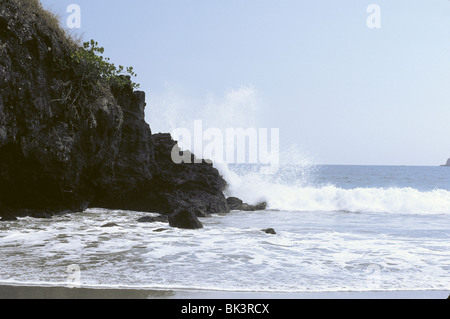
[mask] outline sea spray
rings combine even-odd
[[[283,196],[287,191],[295,189],[301,189],[309,183],[310,177],[314,170],[314,165],[305,164],[303,165],[280,165],[273,171],[270,166],[264,165],[221,165],[217,167],[219,171],[229,183],[226,195],[238,197],[248,203],[255,204],[264,201],[268,203],[268,209],[280,209],[276,203],[278,195]]]
[[[249,85],[234,89],[227,89],[223,95],[218,97],[208,93],[205,98],[194,98],[185,93],[181,89],[168,86],[163,94],[154,94],[149,102],[151,111],[151,117],[149,112],[147,119],[153,131],[162,133],[171,132],[178,128],[186,128],[194,132],[194,120],[202,120],[205,128],[211,127],[220,129],[224,131],[228,128],[240,128],[261,127],[259,118],[261,103],[257,91],[254,87]]]
[[[334,169],[321,173],[324,166],[315,165],[314,158],[297,145],[291,145],[279,151],[279,166],[269,165],[231,165],[225,161],[214,162],[215,166],[228,183],[226,195],[238,197],[251,205],[263,201],[268,202],[268,209],[294,211],[339,211],[361,213],[438,214],[450,214],[450,188],[445,180],[441,182],[438,177],[421,176],[422,170],[407,172],[403,175],[404,168],[391,168],[384,173],[377,167],[359,168],[353,167]],[[170,89],[161,96],[152,98],[152,112],[159,115],[153,118],[163,119],[154,123],[150,120],[154,131],[172,132],[178,128],[186,128],[194,133],[195,120],[201,120],[204,128],[215,128],[225,133],[228,128],[260,128],[261,121],[258,117],[261,101],[255,88],[251,86],[245,86],[240,88],[227,90],[222,98],[209,95],[203,100],[197,100],[180,96],[176,91]],[[440,182],[433,187],[429,185],[423,188],[428,180]],[[180,144],[181,148],[191,146],[181,139]],[[279,132],[282,136],[282,127]]]
[[[262,166],[252,165],[222,165],[217,168],[230,184],[226,195],[240,197],[246,202],[253,204],[262,201],[268,202],[268,209],[275,210],[306,212],[327,212],[338,211],[358,213],[424,214],[450,214],[450,191],[445,189],[418,190],[412,187],[358,187],[346,188],[329,183],[324,184],[318,183],[316,175],[320,175],[320,166],[314,165],[280,165],[275,174],[267,174],[261,173]]]

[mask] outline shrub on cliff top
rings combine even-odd
[[[62,59],[54,58],[55,65],[58,72],[66,75],[68,81],[66,85],[68,88],[67,93],[63,94],[64,98],[59,100],[64,104],[75,105],[81,105],[93,98],[94,99],[98,96],[98,92],[102,90],[106,87],[112,87],[121,89],[128,88],[133,90],[139,88],[139,85],[132,81],[130,77],[136,77],[132,67],[126,68],[126,72],[123,66],[116,67],[109,59],[102,56],[105,48],[99,47],[97,42],[91,40],[90,42],[86,42],[81,46],[69,52],[69,55]]]
[[[57,15],[43,8],[40,0],[0,0],[11,13],[8,17],[8,27],[22,39],[32,39],[36,41],[28,45],[38,54],[39,58],[45,59],[47,70],[52,73],[53,82],[51,87],[54,92],[52,102],[73,107],[85,105],[98,97],[98,93],[108,87],[136,89],[140,86],[131,80],[137,76],[134,72],[132,67],[115,66],[108,58],[103,57],[104,48],[99,46],[97,42],[93,40],[83,43],[63,27]],[[0,42],[0,52],[5,51]]]
[[[115,85],[121,87],[128,85],[135,89],[139,88],[139,84],[131,81],[131,77],[135,77],[138,75],[133,71],[133,67],[127,67],[125,73],[125,69],[121,64],[117,68],[114,63],[110,63],[110,58],[106,58],[101,55],[104,53],[104,48],[98,46],[98,42],[92,40],[89,42],[84,42],[83,46],[74,51],[71,55],[71,62],[75,64],[78,75],[82,77],[83,81],[89,84],[94,84],[99,80],[108,85]]]
[[[70,59],[64,61],[60,60],[56,62],[60,71],[71,69],[75,71],[75,77],[79,76],[82,80],[82,86],[95,85],[98,80],[107,85],[115,85],[121,87],[129,85],[134,89],[140,88],[138,84],[130,80],[131,77],[136,77],[132,67],[125,68],[121,65],[117,67],[107,58],[103,57],[104,48],[98,46],[98,42],[92,40],[89,42],[85,42],[81,45],[80,39],[77,39],[61,26],[60,19],[57,14],[51,12],[43,8],[40,0],[10,0],[16,7],[20,9],[28,21],[37,21],[41,24],[43,20],[46,27],[52,29],[57,35],[59,40],[71,51]]]

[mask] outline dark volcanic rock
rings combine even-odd
[[[238,198],[234,197],[230,197],[226,199],[229,209],[231,210],[252,211],[256,211],[265,210],[267,207],[267,203],[263,202],[256,205],[251,205],[244,203],[243,202],[243,201]]]
[[[108,223],[102,226],[100,227],[104,228],[107,228],[118,227],[119,225],[115,223]]]
[[[202,223],[201,223],[193,212],[188,210],[181,210],[169,215],[169,226],[184,229],[196,229],[203,228],[203,227]]]
[[[244,203],[243,202],[241,199],[234,197],[230,197],[226,199],[228,205],[231,211],[232,210],[240,210],[240,209]]]
[[[52,213],[48,213],[44,211],[38,211],[26,212],[25,210],[26,215],[36,218],[41,219],[50,219],[54,216],[53,215]]]
[[[151,212],[158,208],[152,187],[152,179],[157,170],[157,166],[154,155],[154,144],[150,127],[145,121],[145,92],[133,92],[130,88],[126,89],[113,88],[113,95],[123,111],[123,123],[120,129],[120,135],[116,141],[114,150],[111,154],[113,160],[105,162],[103,166],[98,170],[98,178],[96,182],[95,197],[90,206],[116,209],[117,208],[128,210],[146,211]]]
[[[166,215],[159,215],[161,216],[152,217],[154,216],[149,216],[143,217],[137,220],[138,222],[142,223],[146,223],[163,222],[168,222],[168,216]]]
[[[77,76],[76,67],[70,57],[77,47],[51,19],[51,14],[35,7],[38,1],[1,0],[0,8],[0,217],[31,215],[48,217],[63,212],[83,211],[88,207],[96,207],[154,212],[172,216],[172,224],[198,228],[201,224],[197,218],[230,211],[223,193],[226,183],[215,168],[204,161],[198,164],[176,164],[171,160],[172,149],[179,150],[169,134],[152,135],[151,129],[145,121],[145,92],[134,92],[130,86],[109,86],[100,81],[90,87],[80,85],[83,79]]]
[[[269,229],[264,229],[260,231],[267,233],[265,234],[269,234],[276,235],[276,231],[272,228],[267,228]]]
[[[77,81],[69,65],[63,73],[57,61],[67,61],[74,48],[67,39],[63,39],[61,28],[49,23],[48,15],[43,10],[34,12],[29,8],[36,2],[4,0],[0,3],[0,20],[5,28],[0,28],[0,202],[18,215],[21,210],[42,210],[48,213],[59,212],[63,210],[82,211],[93,198],[95,185],[99,183],[99,174],[101,167],[112,165],[115,156],[123,122],[123,112],[109,89],[101,85],[76,92]]]
[[[154,230],[153,231],[153,232],[157,232],[157,233],[166,231],[167,230],[169,229],[165,228],[159,228]]]
[[[223,192],[226,186],[226,182],[212,164],[202,161],[202,163],[182,164],[175,164],[172,160],[171,155],[173,149],[179,151],[177,144],[169,134],[157,134],[153,136],[155,144],[155,158],[158,165],[158,171],[153,180],[153,186],[159,194],[160,198],[160,203],[164,203],[161,209],[168,214],[174,211],[181,209],[189,210],[199,217],[204,217],[210,214],[215,214],[228,213],[229,209],[225,198]]]
[[[0,222],[13,221],[17,221],[17,217],[13,216],[3,216],[0,220]]]

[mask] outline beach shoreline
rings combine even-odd
[[[52,287],[34,286],[0,285],[0,299],[151,299],[162,299],[169,300],[174,299],[189,300],[252,300],[313,299],[442,299],[448,299],[450,291],[434,290],[400,291],[378,291],[356,292],[240,292],[200,290],[176,290],[142,289],[98,288],[84,288]]]

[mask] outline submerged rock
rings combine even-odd
[[[0,222],[12,221],[16,221],[18,220],[17,217],[13,216],[3,216],[0,220]]]
[[[108,223],[106,224],[100,227],[105,228],[119,227],[119,225],[115,223]]]
[[[234,197],[231,197],[227,198],[227,203],[230,210],[252,211],[261,211],[266,209],[267,207],[267,203],[263,202],[256,205],[250,205],[246,203],[244,203],[241,199]]]
[[[153,232],[157,232],[157,233],[166,231],[169,229],[165,228],[160,228],[153,230]]]
[[[52,213],[37,211],[27,214],[28,215],[35,218],[40,219],[52,219],[53,215]]]
[[[266,233],[267,234],[277,235],[276,234],[276,233],[274,229],[273,228],[270,228],[266,229],[262,229],[261,231]]]
[[[168,222],[168,216],[164,215],[160,215],[160,216],[153,217],[155,216],[149,216],[143,217],[137,220],[138,222],[143,223],[147,223],[164,222]]]

